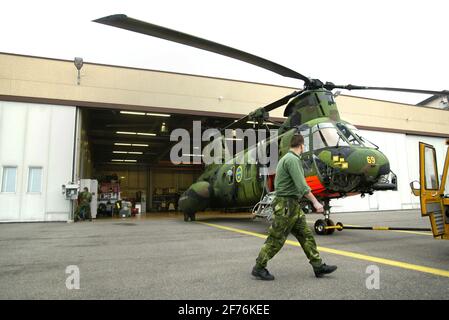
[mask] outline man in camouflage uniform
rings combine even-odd
[[[261,280],[274,280],[274,276],[271,275],[266,268],[268,262],[283,246],[289,233],[292,233],[298,240],[309,261],[313,268],[316,277],[320,277],[336,270],[337,266],[329,266],[323,263],[320,257],[313,234],[306,222],[305,214],[301,209],[299,205],[299,200],[304,197],[311,201],[317,212],[323,212],[323,207],[315,198],[305,180],[302,164],[299,156],[304,150],[304,139],[300,134],[296,134],[292,137],[290,151],[280,160],[277,166],[275,180],[275,186],[276,196],[272,204],[274,215],[274,219],[269,231],[269,235],[261,249],[255,265],[252,271],[252,275]]]
[[[84,219],[89,219],[89,221],[92,221],[90,206],[91,201],[92,199],[92,195],[89,191],[87,187],[85,187],[78,197],[78,202],[79,202],[75,215],[75,221],[81,220],[80,219],[80,214],[82,210],[84,213]]]

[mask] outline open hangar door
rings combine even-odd
[[[98,181],[98,190],[90,190],[98,198],[97,218],[116,216],[121,216],[124,205],[129,206],[129,212],[125,212],[127,217],[137,214],[150,214],[158,212],[176,212],[179,197],[199,176],[204,168],[202,164],[188,164],[174,165],[170,160],[170,149],[176,142],[170,141],[170,134],[174,129],[182,128],[192,133],[193,121],[201,121],[201,127],[203,131],[209,128],[220,128],[229,124],[233,119],[206,115],[172,114],[152,112],[123,110],[100,108],[86,108],[80,107],[80,134],[78,171],[80,180],[91,179]],[[193,150],[191,154],[197,154],[202,150]]]

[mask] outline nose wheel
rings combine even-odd
[[[330,216],[330,208],[329,201],[325,201],[324,206],[324,219],[319,219],[315,222],[314,227],[315,233],[319,235],[330,235],[334,233],[335,229],[336,228],[326,228],[329,227],[335,227],[335,223],[329,218]],[[341,223],[337,223],[337,225],[339,224]]]
[[[334,222],[330,219],[319,219],[315,222],[314,227],[315,233],[319,235],[330,235],[334,233],[335,229],[328,229],[325,227],[334,226],[335,226]]]

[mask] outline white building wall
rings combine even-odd
[[[3,174],[3,167],[8,166],[17,166],[17,172],[16,191],[12,193],[0,192],[0,222],[17,221],[66,221],[70,212],[70,202],[65,200],[61,192],[61,186],[71,180],[72,176],[73,150],[76,107],[74,107],[0,101],[0,187]],[[42,167],[41,192],[35,193],[28,192],[29,167]]]
[[[397,175],[398,183],[398,191],[380,191],[376,192],[372,195],[367,195],[363,199],[359,195],[331,201],[332,212],[366,211],[372,210],[394,210],[419,208],[419,198],[412,195],[409,185],[411,181],[419,180],[419,141],[424,142],[435,146],[437,153],[439,173],[441,177],[447,147],[445,143],[446,139],[444,138],[427,137],[385,132],[361,130],[364,137],[379,146],[379,150],[383,152],[389,160],[391,170]]]

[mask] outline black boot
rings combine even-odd
[[[256,266],[254,266],[254,267],[251,274],[255,277],[260,280],[273,280],[275,279],[274,276],[270,274],[268,270],[265,268],[259,268]]]
[[[323,263],[322,265],[318,267],[314,267],[314,272],[316,277],[319,278],[326,274],[329,274],[333,272],[337,269],[337,266],[329,265],[327,265]]]

